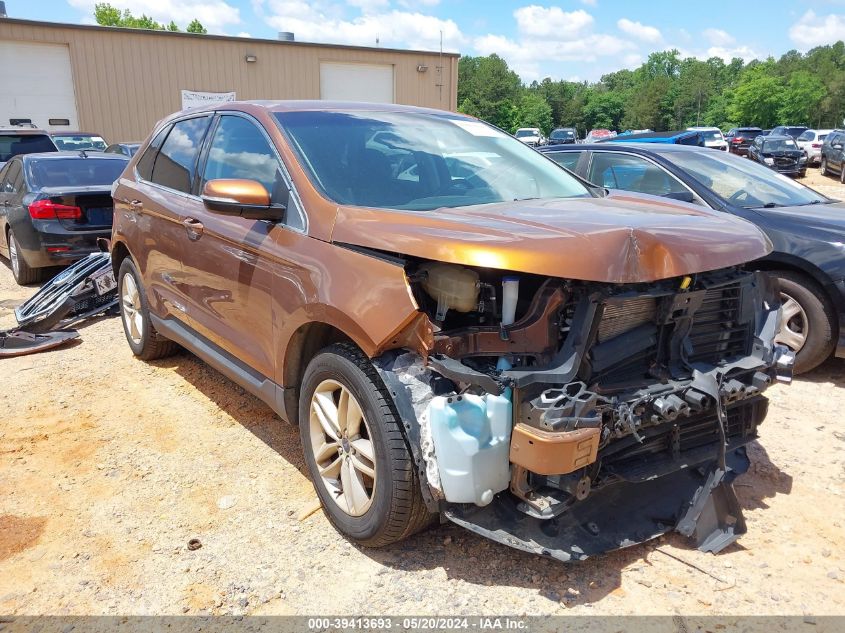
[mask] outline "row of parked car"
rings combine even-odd
[[[133,355],[150,361],[186,347],[272,407],[283,418],[299,426],[307,468],[328,517],[338,530],[364,545],[381,547],[428,526],[438,516],[510,546],[563,560],[579,559],[677,529],[708,551],[721,551],[746,529],[730,482],[750,464],[742,446],[755,438],[768,408],[763,393],[774,380],[790,380],[796,351],[798,368],[808,370],[835,352],[845,357],[845,260],[841,204],[750,161],[692,145],[624,142],[551,145],[536,151],[499,130],[465,115],[394,105],[262,101],[229,103],[177,113],[159,122],[133,158],[84,151],[14,155],[0,172],[3,249],[21,282],[30,279],[20,272],[82,254],[94,236],[108,236],[124,332]]]
[[[643,142],[674,143],[711,148],[746,156],[771,169],[790,176],[803,177],[808,166],[819,163],[823,173],[837,175],[845,184],[845,173],[842,148],[845,141],[845,131],[826,129],[810,129],[805,126],[779,126],[768,130],[755,127],[743,127],[733,128],[724,136],[718,127],[690,127],[685,130],[665,132],[653,132],[649,130],[627,130],[618,134],[605,129],[591,130],[585,139],[579,139],[576,128],[555,128],[547,139],[538,128],[521,128],[514,134],[518,139],[534,147],[600,142]],[[832,139],[825,143],[829,135]]]

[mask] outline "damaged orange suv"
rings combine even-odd
[[[313,102],[234,103],[173,115],[159,124],[116,184],[112,252],[126,337],[135,356],[153,360],[183,346],[265,401],[284,419],[299,425],[308,469],[327,515],[340,532],[365,545],[380,546],[411,535],[439,516],[507,545],[564,560],[579,559],[678,529],[709,551],[719,551],[746,529],[730,482],[749,466],[744,445],[755,438],[768,408],[763,393],[774,379],[790,379],[791,353],[773,344],[779,303],[770,279],[739,267],[769,252],[767,238],[745,221],[674,201],[594,188],[508,135],[480,121],[454,113],[397,106]]]

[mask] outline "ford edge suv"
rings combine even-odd
[[[776,379],[789,380],[792,354],[773,343],[779,308],[776,289],[767,277],[738,267],[769,252],[769,240],[749,222],[678,202],[594,188],[500,130],[461,114],[391,105],[318,102],[244,102],[176,114],[158,124],[114,187],[115,217],[111,247],[126,339],[139,359],[161,358],[182,345],[266,402],[284,419],[299,425],[307,467],[326,514],[339,531],[363,545],[380,546],[407,537],[439,517],[510,546],[563,560],[579,559],[676,529],[708,551],[719,551],[746,530],[730,482],[749,466],[743,445],[755,438],[768,409],[764,391]]]

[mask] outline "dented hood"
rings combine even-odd
[[[615,283],[646,282],[740,264],[766,255],[772,249],[768,239],[753,224],[733,216],[689,204],[644,195],[615,192],[604,198],[587,198],[531,200],[424,211],[407,211],[340,207],[332,234],[332,241],[446,262],[582,280]]]

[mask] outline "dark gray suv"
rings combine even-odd
[[[820,170],[823,175],[835,175],[839,177],[840,182],[845,183],[845,165],[843,162],[843,144],[845,144],[845,130],[838,129],[828,134],[824,141],[821,149],[820,162]]]

